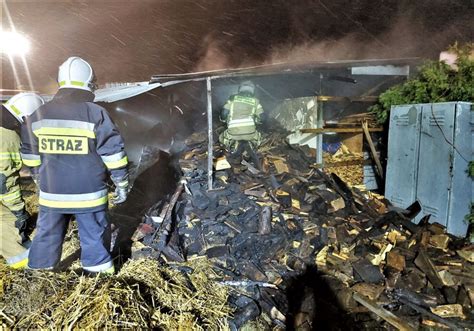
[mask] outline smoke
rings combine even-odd
[[[418,27],[405,18],[399,18],[389,30],[378,35],[374,35],[367,33],[354,32],[343,37],[334,39],[327,39],[320,41],[306,41],[297,46],[289,47],[283,46],[273,51],[265,62],[269,64],[281,62],[296,62],[319,61],[328,62],[346,60],[356,60],[390,58],[414,57],[426,55],[426,52],[418,52],[422,46],[423,42],[417,35]]]
[[[459,12],[459,7],[436,3],[429,7],[431,13],[420,13],[420,6],[401,5],[397,8],[381,8],[379,13],[374,6],[361,8],[360,12],[365,14],[367,21],[361,20],[360,14],[333,10],[319,0],[319,6],[306,7],[306,10],[312,9],[315,15],[314,22],[308,20],[304,9],[289,6],[290,14],[288,20],[289,28],[286,40],[275,43],[271,38],[264,41],[264,45],[259,46],[258,56],[249,56],[246,49],[241,49],[221,35],[209,34],[204,38],[202,56],[194,69],[201,71],[244,67],[285,62],[304,62],[317,61],[328,62],[344,60],[387,59],[414,57],[437,59],[439,53],[455,42],[467,42],[472,41],[473,32],[469,22],[470,18],[466,14]],[[439,16],[435,22],[436,15],[444,11],[444,15]]]
[[[55,90],[57,67],[69,56],[76,55],[86,58],[93,66],[100,85],[108,82],[148,80],[152,74],[175,73],[241,67],[285,61],[326,61],[369,58],[418,57],[436,58],[440,51],[456,40],[460,42],[472,41],[472,1],[461,0],[441,1],[386,0],[382,1],[364,0],[302,0],[298,1],[278,0],[235,0],[165,1],[139,0],[125,1],[45,1],[32,6],[30,1],[8,1],[11,16],[17,30],[28,36],[32,42],[28,63],[34,85],[37,90],[47,92]],[[2,70],[2,88],[15,88],[17,84],[8,59],[0,55]],[[23,69],[19,73],[23,84],[28,81]],[[3,29],[9,29],[9,24],[4,24]],[[3,12],[2,19],[8,22]]]
[[[222,69],[228,68],[232,66],[232,63],[230,58],[226,53],[220,41],[212,34],[208,34],[210,35],[205,36],[203,42],[203,47],[201,51],[202,53],[200,61],[197,64],[194,71],[204,71]]]

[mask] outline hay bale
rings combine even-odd
[[[138,260],[128,262],[116,276],[106,276],[86,277],[72,272],[62,273],[11,270],[4,263],[0,261],[0,318],[6,326],[18,328],[66,328],[71,329],[94,328],[134,328],[138,327],[172,329],[191,329],[195,330],[212,329],[218,330],[227,329],[227,318],[232,313],[227,303],[228,289],[214,281],[208,276],[213,274],[209,265],[201,262],[191,265],[193,272],[186,274],[176,269],[160,265],[155,260]]]

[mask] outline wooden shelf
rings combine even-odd
[[[301,129],[300,132],[303,133],[317,133],[315,134],[324,133],[329,133],[327,132],[334,133],[362,133],[364,129],[360,128],[354,128],[356,127],[352,128],[315,128]],[[369,132],[380,132],[384,131],[382,127],[377,127],[373,128],[369,128]]]
[[[327,168],[342,167],[346,166],[363,165],[371,165],[373,161],[369,160],[360,159],[360,160],[337,161],[335,162],[324,162],[324,164],[323,165],[314,163],[316,164],[311,165],[311,167],[322,168]]]
[[[320,102],[341,102],[345,101],[356,102],[375,102],[378,100],[378,96],[359,96],[355,97],[335,96],[318,96],[317,95],[316,100]]]

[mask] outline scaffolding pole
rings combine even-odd
[[[207,108],[208,130],[208,190],[213,190],[213,136],[212,103],[212,99],[211,78],[207,77],[206,81],[207,85]]]

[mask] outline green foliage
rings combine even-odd
[[[469,163],[467,173],[468,171],[468,176],[474,179],[474,161],[470,161]]]
[[[380,95],[378,103],[368,109],[373,112],[380,123],[384,123],[388,118],[390,109],[392,105],[423,103],[430,103],[454,101],[474,101],[474,60],[470,55],[474,48],[474,44],[467,44],[461,48],[456,44],[450,47],[450,51],[456,52],[458,56],[457,65],[457,71],[443,62],[433,61],[428,61],[420,67],[417,76],[401,84],[392,87]]]

